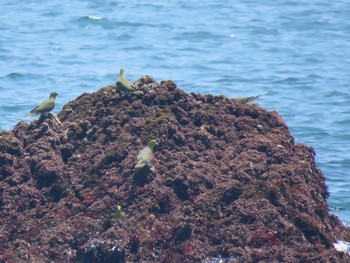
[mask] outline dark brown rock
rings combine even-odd
[[[59,124],[51,117],[41,117],[29,124],[21,122],[10,132],[0,134],[0,261],[31,262],[126,262],[206,262],[222,256],[233,262],[350,262],[349,256],[334,249],[332,244],[338,239],[349,241],[350,231],[334,216],[329,214],[327,203],[328,193],[324,176],[315,164],[313,149],[301,144],[295,144],[288,128],[277,112],[265,110],[256,104],[243,104],[221,96],[188,94],[181,90],[171,81],[156,82],[148,76],[143,76],[134,86],[145,94],[120,95],[113,86],[107,86],[91,94],[85,93],[65,105],[58,117],[63,124]],[[153,167],[135,172],[136,155],[152,138],[160,143],[156,149]],[[122,206],[127,216],[121,219],[112,217],[118,205]]]

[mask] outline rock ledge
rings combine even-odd
[[[334,250],[333,243],[338,239],[350,241],[350,231],[334,216],[329,214],[326,200],[328,196],[324,175],[315,165],[313,149],[301,144],[295,144],[288,128],[277,112],[265,110],[256,104],[243,104],[223,96],[202,95],[193,93],[187,94],[170,81],[156,82],[148,76],[144,76],[134,84],[145,93],[121,96],[114,86],[107,86],[90,95],[86,93],[65,105],[59,116],[61,126],[52,118],[41,117],[29,124],[20,121],[11,132],[2,132],[0,139],[0,262],[169,262],[214,262],[215,258],[225,258],[225,262],[350,262],[349,255]],[[155,151],[154,170],[145,171],[144,176],[135,176],[134,167],[138,151],[144,147],[151,138],[160,142]],[[112,217],[118,205],[122,206],[127,216],[122,219]]]

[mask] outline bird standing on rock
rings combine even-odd
[[[28,113],[27,112],[27,116],[30,116],[36,114],[42,114],[46,116],[47,116],[50,111],[55,107],[55,99],[58,94],[56,92],[52,92],[47,100],[45,100],[42,102],[36,107]]]
[[[233,100],[237,101],[244,104],[248,103],[258,98],[259,97],[261,96],[259,95],[257,96],[244,97],[240,98],[234,98]]]
[[[116,212],[114,214],[114,218],[119,219],[125,218],[126,216],[125,212],[123,211],[121,206],[119,205],[118,204]]]
[[[118,90],[123,93],[129,93],[134,91],[134,88],[132,83],[127,80],[124,76],[124,70],[122,67],[120,70],[120,74],[117,80],[116,85]]]
[[[137,157],[137,163],[135,166],[136,169],[140,169],[146,166],[150,166],[152,159],[153,161],[154,156],[153,149],[155,145],[157,145],[159,144],[155,141],[157,140],[150,140],[146,147],[142,149],[139,153]]]

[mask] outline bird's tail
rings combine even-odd
[[[239,102],[244,104],[247,103],[248,103],[258,98],[259,97],[261,96],[259,95],[255,96],[253,96],[240,98],[236,98],[232,99],[235,100]]]

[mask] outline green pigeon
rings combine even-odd
[[[134,88],[132,83],[127,80],[124,76],[124,70],[122,67],[120,70],[120,74],[117,80],[116,85],[118,90],[123,93],[129,93],[134,91]]]
[[[257,96],[244,97],[240,98],[234,98],[233,100],[237,101],[244,104],[248,103],[254,100],[259,97],[261,96],[259,95]]]
[[[136,169],[140,169],[146,166],[150,166],[151,162],[152,161],[154,156],[153,149],[155,145],[157,145],[159,144],[155,141],[157,140],[151,140],[147,145],[147,146],[140,151],[137,157],[137,163],[135,166]]]
[[[36,114],[42,114],[47,115],[55,106],[55,99],[58,94],[56,92],[52,92],[47,100],[45,100],[42,102],[36,107],[28,113],[27,112],[27,116],[33,115]]]
[[[123,211],[121,206],[118,205],[117,208],[116,212],[114,214],[114,218],[119,219],[125,218],[126,216],[125,212]]]

